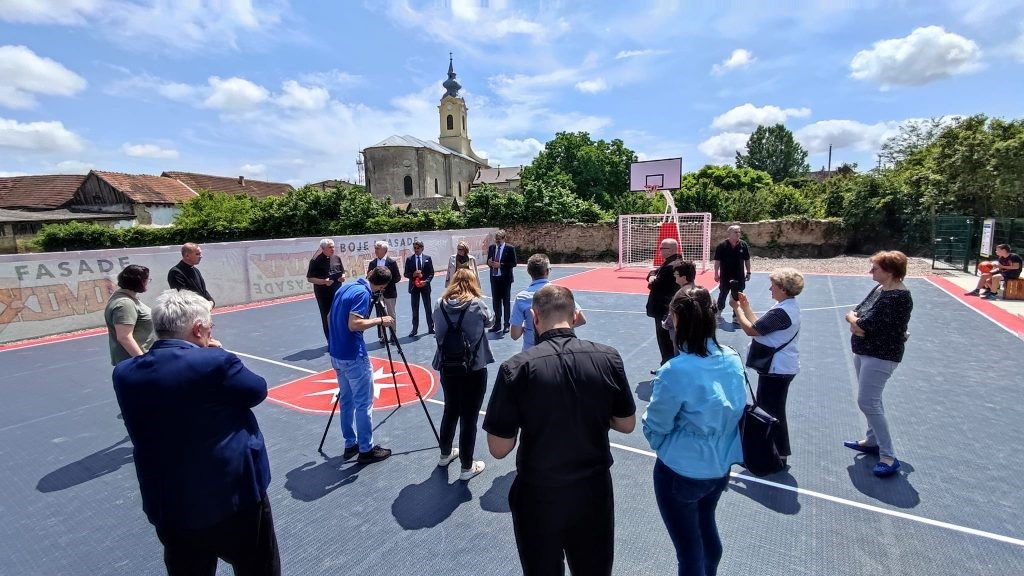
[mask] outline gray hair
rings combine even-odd
[[[380,240],[382,241],[376,241],[374,245],[376,249],[377,248],[384,248],[385,250],[389,250],[390,246],[388,242],[386,241]]]
[[[168,289],[159,295],[152,310],[152,317],[155,330],[159,338],[167,338],[186,339],[195,325],[200,324],[205,327],[211,326],[211,303],[197,293],[187,290]]]
[[[324,238],[320,241],[319,245],[321,249],[324,249],[328,247],[332,247],[336,244],[335,243],[332,239],[328,238]]]

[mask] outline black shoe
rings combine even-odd
[[[345,447],[343,454],[343,458],[346,460],[353,458],[359,454],[358,444],[350,447]]]
[[[408,335],[408,337],[413,337],[417,336],[418,332],[418,329],[414,328]]]
[[[495,327],[490,329],[489,332],[495,333],[503,331],[501,330],[503,329],[499,326],[497,326]]]
[[[363,464],[368,464],[382,461],[388,458],[392,453],[392,451],[377,445],[367,452],[360,452],[358,458],[358,463]]]
[[[381,337],[378,341],[381,346],[382,344],[382,346],[386,344],[386,339],[382,338]]]
[[[503,334],[506,334],[510,332],[510,327],[506,325],[502,331]]]
[[[431,327],[430,329],[429,327],[427,334],[430,335],[434,335],[435,333],[435,331],[433,327]]]

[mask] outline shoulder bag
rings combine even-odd
[[[745,371],[744,376],[752,400],[746,406],[739,423],[739,428],[745,468],[753,474],[759,477],[775,473],[784,469],[783,461],[776,446],[776,438],[779,428],[779,423],[777,419],[758,406],[755,396]]]
[[[784,348],[794,340],[799,333],[799,328],[792,338],[783,345],[776,348],[763,344],[755,340],[751,340],[746,361],[746,366],[753,369],[760,374],[768,374],[775,354]]]

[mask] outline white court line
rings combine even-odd
[[[227,350],[227,351],[240,356],[276,365],[301,371],[312,374],[318,374],[320,371],[311,370],[306,368],[281,362],[263,357],[255,356],[231,350]]]
[[[1024,547],[1024,540],[914,515],[842,498],[802,488],[791,486],[737,473],[731,471],[730,476],[735,479],[762,484],[768,486],[848,506],[937,527]],[[654,452],[640,449],[616,443],[610,443],[610,447],[650,457],[657,457]],[[306,372],[315,372],[307,369],[260,357],[248,355],[243,355],[249,358],[268,362],[277,365],[294,368]],[[425,402],[444,405],[443,401],[427,398]],[[486,411],[480,411],[480,415],[486,415]]]

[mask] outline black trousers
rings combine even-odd
[[[323,331],[326,339],[329,341],[329,317],[330,311],[333,301],[334,291],[328,294],[317,292],[315,296],[322,322]]]
[[[215,575],[218,557],[231,565],[236,576],[279,576],[281,572],[279,552],[269,500],[264,492],[261,502],[256,507],[241,511],[213,526],[197,530],[156,531],[164,547],[164,560],[169,576],[184,576]]]
[[[518,550],[524,576],[564,575],[564,561],[568,562],[571,573],[575,575],[611,575],[614,558],[614,498],[610,473],[606,471],[591,478],[556,487],[530,485],[517,477],[510,490],[509,500]]]
[[[492,296],[492,302],[494,307],[495,317],[495,328],[502,327],[508,328],[510,326],[511,306],[511,281],[504,276],[497,277],[490,276]]]
[[[676,354],[669,331],[663,328],[661,320],[655,318],[656,337],[661,357],[661,364],[664,364],[676,355]]]
[[[441,452],[446,455],[451,453],[457,424],[459,426],[460,462],[463,470],[472,468],[477,432],[477,423],[485,392],[487,379],[487,367],[465,374],[441,374],[441,383],[444,394],[444,408],[439,431]]]
[[[732,299],[738,299],[738,293],[745,289],[745,276],[742,275],[737,278],[729,278],[723,275],[720,278],[719,292],[717,302],[717,307],[718,311],[723,312],[727,310],[726,305],[726,299],[731,293]]]
[[[412,332],[418,331],[419,321],[419,310],[421,301],[425,316],[428,331],[433,331],[434,327],[432,313],[431,290],[430,286],[426,285],[421,289],[413,288],[410,293],[412,317]]]
[[[776,436],[776,446],[780,455],[784,457],[789,456],[791,452],[786,413],[786,405],[788,394],[788,389],[795,375],[772,374],[759,374],[756,395],[756,401],[764,410],[779,420],[779,430]]]

